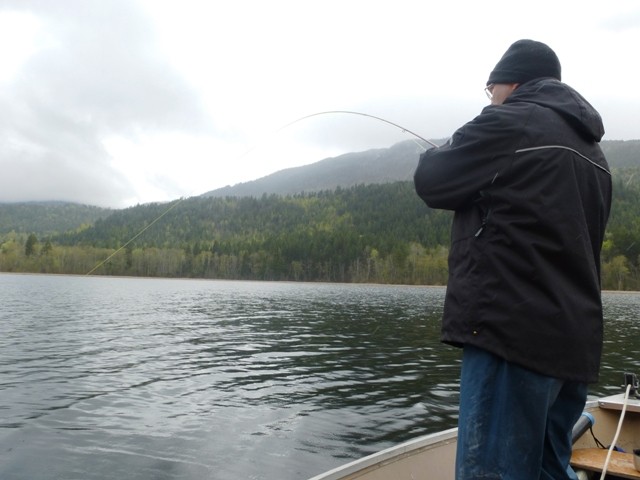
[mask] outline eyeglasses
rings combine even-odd
[[[489,99],[490,100],[492,100],[493,96],[493,91],[495,84],[492,83],[492,84],[487,85],[484,89],[485,93]]]

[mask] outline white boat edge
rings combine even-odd
[[[351,480],[363,477],[368,479],[385,478],[385,467],[434,449],[433,455],[437,456],[436,464],[432,463],[435,458],[431,455],[423,455],[432,468],[436,467],[439,470],[450,471],[448,478],[453,478],[453,465],[455,461],[455,448],[457,440],[457,427],[446,430],[418,437],[400,444],[345,464],[310,478],[307,480]],[[591,411],[598,409],[603,402],[603,399],[594,398],[587,401],[584,410]],[[401,478],[414,478],[413,473],[409,472],[407,476]],[[617,400],[621,396],[607,398]],[[438,478],[437,475],[431,478]]]
[[[311,478],[308,480],[339,480],[350,478],[349,475],[357,474],[352,478],[356,478],[373,469],[380,468],[390,462],[394,463],[405,457],[414,455],[421,451],[456,443],[457,437],[457,428],[452,428],[447,430],[426,435],[419,437],[351,462],[333,469]]]

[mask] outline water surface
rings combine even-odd
[[[354,459],[419,435],[456,426],[460,351],[438,343],[444,288],[389,286],[210,281],[18,275],[0,275],[0,326],[0,479],[81,479],[303,479]],[[618,393],[622,370],[640,371],[639,321],[640,294],[606,294],[607,338],[601,384],[593,387],[592,394]]]

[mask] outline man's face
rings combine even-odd
[[[516,83],[506,84],[496,83],[491,86],[490,91],[492,95],[491,102],[492,105],[502,105],[509,95],[520,85]]]

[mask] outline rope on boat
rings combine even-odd
[[[611,456],[617,442],[622,426],[628,402],[630,392],[632,384],[628,384],[626,390],[623,403],[623,407],[621,413],[617,428],[614,438],[609,448],[605,463],[604,463],[600,480],[604,480],[606,475]]]

